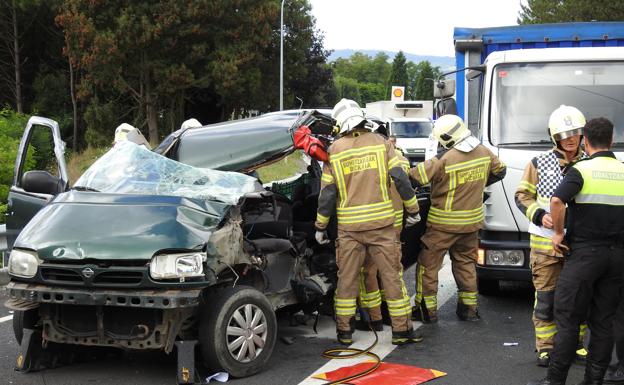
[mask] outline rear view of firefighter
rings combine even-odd
[[[586,122],[582,113],[574,107],[562,105],[551,113],[548,124],[549,134],[554,145],[553,149],[537,156],[529,162],[515,194],[516,204],[530,222],[530,263],[536,295],[533,318],[538,356],[537,365],[548,367],[557,329],[553,318],[555,287],[564,262],[563,256],[555,252],[550,239],[545,237],[545,232],[552,228],[552,219],[549,212],[551,196],[563,178],[563,171],[568,165],[581,159],[583,155],[580,145],[582,130]],[[587,353],[582,344],[586,328],[584,323],[580,328],[579,345],[576,358],[584,359]]]
[[[351,344],[358,289],[358,279],[367,254],[372,259],[379,271],[392,321],[392,344],[403,344],[422,341],[422,337],[415,332],[409,319],[410,306],[401,289],[404,285],[399,273],[401,269],[397,243],[393,226],[395,219],[390,193],[390,178],[394,181],[409,215],[408,222],[414,223],[418,222],[418,204],[406,174],[401,168],[391,145],[380,136],[371,132],[367,127],[363,111],[353,100],[342,99],[334,108],[332,116],[340,130],[341,137],[328,148],[329,162],[324,162],[316,223],[316,239],[321,244],[328,243],[326,228],[332,215],[337,214],[338,236],[336,243],[336,261],[338,268],[338,281],[335,297],[335,308],[337,327],[337,335],[339,343],[347,345]]]
[[[433,132],[434,136],[445,149],[433,158],[419,164],[410,170],[410,176],[421,185],[431,184],[431,207],[428,215],[425,234],[421,240],[423,247],[419,255],[416,273],[416,285],[415,306],[412,313],[413,319],[428,323],[437,322],[437,305],[438,273],[441,268],[445,253],[449,252],[452,264],[452,270],[458,289],[458,300],[456,314],[461,320],[478,321],[477,300],[476,264],[478,247],[478,230],[482,228],[484,216],[483,193],[486,186],[503,179],[507,167],[488,149],[480,144],[479,140],[473,136],[464,124],[461,118],[455,115],[444,115],[435,122]]]
[[[381,305],[385,298],[385,294],[384,290],[380,288],[378,277],[378,270],[371,258],[367,258],[362,272],[360,284],[360,303],[362,308],[366,309],[370,318],[371,326],[377,331],[383,330]],[[400,238],[403,225],[403,202],[394,182],[391,179],[390,196],[392,202],[395,220],[393,225],[395,232],[396,240],[399,244],[398,253],[397,257],[400,261],[402,256],[400,244]],[[409,173],[409,161],[403,156],[402,152],[395,147],[394,151],[399,161],[399,164],[406,174]],[[409,296],[407,292],[407,288],[403,284],[402,289],[404,298],[409,302]],[[359,322],[358,329],[363,330],[368,330],[369,326],[363,322]],[[399,275],[402,277],[403,272],[401,268]],[[393,141],[389,140],[390,144]]]

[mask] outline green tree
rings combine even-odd
[[[396,55],[393,61],[388,86],[388,91],[387,95],[390,95],[390,86],[403,86],[407,91],[408,87],[408,78],[407,63],[406,58],[403,52],[399,51]]]
[[[517,20],[519,24],[557,23],[562,22],[603,21],[621,21],[624,17],[624,2],[619,1],[597,0],[528,0],[526,4],[520,3],[521,9]]]
[[[433,79],[440,77],[441,71],[439,67],[433,67],[429,61],[422,61],[414,66],[413,71],[414,75],[412,92],[410,95],[413,100],[433,100]]]

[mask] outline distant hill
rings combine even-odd
[[[408,61],[418,62],[427,60],[434,66],[439,66],[443,71],[447,70],[451,70],[455,68],[455,58],[448,56],[436,56],[418,55],[406,52],[404,53]],[[363,50],[341,49],[337,49],[332,52],[328,59],[329,61],[333,61],[339,58],[347,58],[356,52],[361,52],[370,56],[373,57],[382,50]],[[392,61],[397,52],[384,51]]]

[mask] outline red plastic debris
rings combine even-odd
[[[420,368],[413,366],[389,363],[382,362],[380,367],[373,372],[363,377],[348,381],[349,384],[360,385],[414,385],[421,384],[439,377],[445,376],[447,373],[431,369]],[[364,362],[351,366],[343,367],[333,371],[319,374],[312,376],[315,378],[329,381],[333,381],[348,377],[366,370],[375,364],[374,362]]]

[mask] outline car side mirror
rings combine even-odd
[[[49,172],[40,170],[32,170],[25,173],[22,178],[21,186],[26,192],[55,195],[65,191],[65,182],[61,179],[52,175]]]

